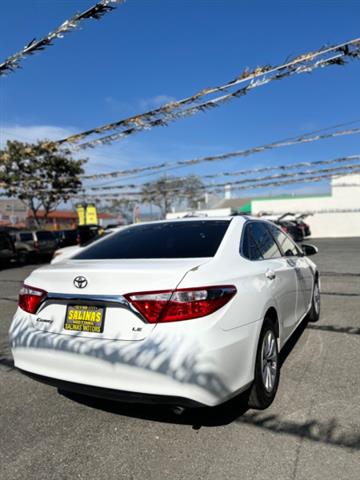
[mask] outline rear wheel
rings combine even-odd
[[[320,317],[320,309],[321,305],[320,298],[320,291],[319,282],[316,278],[313,291],[312,302],[310,310],[308,316],[308,321],[313,323],[318,321]]]
[[[262,409],[267,408],[274,400],[278,387],[280,372],[278,349],[278,344],[275,329],[273,324],[270,319],[265,319],[261,332],[256,357],[254,382],[250,390],[248,404],[249,408]]]

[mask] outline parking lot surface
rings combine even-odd
[[[241,396],[219,408],[190,412],[177,416],[167,407],[127,405],[67,394],[32,380],[14,369],[6,335],[16,306],[18,288],[34,266],[0,270],[0,476],[1,480],[20,479],[195,479],[236,479],[359,480],[360,471],[360,239],[325,239],[309,241],[319,247],[320,253],[314,258],[322,274],[322,313],[320,323],[301,326],[283,352],[280,386],[274,404],[265,411],[246,410]]]

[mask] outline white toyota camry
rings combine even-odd
[[[41,380],[65,389],[102,397],[138,402],[153,402],[183,406],[215,406],[247,389],[250,407],[263,409],[270,405],[277,391],[279,379],[279,352],[299,324],[306,317],[315,322],[320,316],[319,274],[315,265],[307,256],[317,252],[316,247],[309,245],[300,248],[285,234],[271,222],[245,216],[213,219],[194,218],[134,225],[109,235],[84,248],[74,257],[61,263],[40,268],[31,273],[20,291],[18,307],[10,328],[10,341],[16,367]]]

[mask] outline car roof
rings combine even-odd
[[[194,216],[190,217],[186,217],[171,219],[158,220],[147,222],[141,222],[136,224],[128,225],[131,226],[150,224],[158,224],[173,223],[196,222],[203,222],[222,221],[226,221],[231,222],[234,220],[243,219],[243,217],[220,216],[216,217],[211,217]]]

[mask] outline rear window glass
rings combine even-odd
[[[20,240],[25,242],[28,241],[32,241],[33,239],[32,233],[20,233]]]
[[[74,259],[145,259],[210,257],[214,256],[220,244],[229,225],[229,221],[218,221],[195,221],[173,222],[140,225],[124,229],[93,245],[74,257]]]
[[[54,234],[52,232],[44,231],[40,231],[36,233],[38,241],[39,240],[54,240],[55,238]]]

